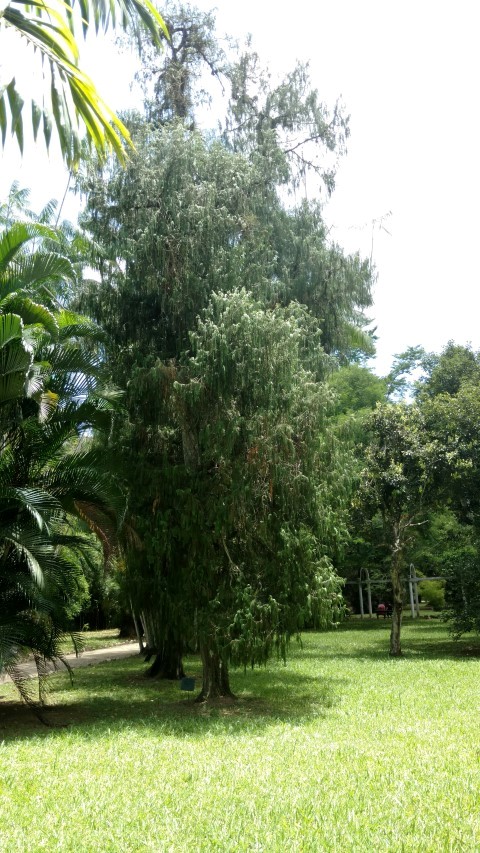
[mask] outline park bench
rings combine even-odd
[[[388,617],[391,617],[392,613],[392,607],[389,605],[378,605],[376,612],[377,618],[378,620],[382,615],[384,619]]]

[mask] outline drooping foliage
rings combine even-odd
[[[126,388],[127,421],[117,423],[111,438],[124,465],[131,495],[131,523],[139,535],[143,547],[127,549],[124,583],[158,656],[154,669],[172,676],[181,674],[181,648],[200,645],[206,675],[202,696],[228,693],[228,663],[260,663],[275,649],[283,654],[289,637],[308,621],[323,625],[336,616],[339,589],[331,566],[345,534],[344,515],[351,456],[340,452],[331,423],[333,412],[326,378],[338,360],[347,360],[353,352],[371,352],[372,340],[364,333],[372,276],[370,265],[329,242],[319,204],[302,201],[293,207],[285,202],[285,189],[298,187],[298,154],[284,149],[289,125],[295,134],[303,127],[317,153],[341,151],[348,126],[338,110],[332,119],[315,92],[310,92],[307,71],[298,69],[283,86],[261,95],[268,100],[272,127],[252,132],[262,117],[250,112],[243,137],[233,123],[234,113],[240,117],[245,89],[232,65],[224,76],[233,93],[223,133],[204,133],[194,128],[195,76],[205,57],[196,48],[209,35],[196,15],[175,24],[178,39],[160,67],[146,68],[155,96],[147,106],[148,121],[137,115],[127,117],[137,151],[124,171],[91,164],[79,181],[87,202],[83,223],[95,241],[102,282],[84,288],[81,305],[105,328],[108,364],[115,382]],[[169,87],[180,78],[185,99],[179,108]],[[331,162],[318,172],[331,189]],[[291,111],[280,123],[280,110]],[[181,42],[191,51],[182,55]],[[177,62],[184,64],[179,78]]]
[[[179,380],[174,384],[172,404],[184,447],[184,463],[189,475],[189,493],[184,511],[190,536],[185,581],[197,606],[197,633],[204,664],[204,694],[210,691],[208,680],[211,660],[219,659],[224,670],[229,660],[242,664],[263,662],[276,646],[284,655],[287,639],[307,623],[325,627],[339,611],[339,586],[330,561],[341,541],[342,480],[347,477],[332,433],[326,425],[330,401],[328,391],[302,365],[302,337],[308,332],[303,323],[304,310],[294,304],[288,309],[266,309],[244,291],[215,296],[191,338],[193,354],[180,368]]]
[[[228,73],[230,88],[230,102],[223,133],[225,144],[251,158],[263,160],[275,182],[283,185],[290,191],[296,191],[310,173],[318,177],[317,186],[323,186],[329,194],[334,190],[336,166],[339,158],[344,152],[349,133],[349,122],[339,101],[331,110],[321,100],[318,91],[312,88],[307,64],[297,63],[294,69],[278,82],[273,80],[270,71],[264,67],[258,54],[247,44],[246,49],[231,63]]]

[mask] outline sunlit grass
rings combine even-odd
[[[471,640],[455,647],[441,624],[427,621],[405,626],[403,660],[388,659],[388,623],[355,623],[335,633],[305,635],[302,649],[293,644],[288,667],[274,661],[267,669],[232,675],[239,704],[202,708],[175,685],[143,679],[144,664],[136,658],[76,671],[73,690],[64,675],[55,676],[49,718],[58,728],[43,728],[28,712],[5,701],[0,704],[1,745],[0,754],[0,850],[125,851],[373,851],[474,851],[480,849],[480,744],[477,737],[480,702],[480,662]],[[187,661],[187,673],[200,676],[199,663],[193,658]]]
[[[98,631],[85,631],[79,632],[84,651],[100,649],[118,645],[126,642],[125,638],[120,638],[118,628],[106,629]],[[73,651],[72,645],[69,640],[65,645],[65,651],[69,652]]]

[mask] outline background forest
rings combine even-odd
[[[283,80],[274,81],[250,45],[226,53],[216,37],[214,17],[187,7],[169,5],[161,54],[149,35],[137,34],[144,104],[121,118],[134,146],[125,162],[63,139],[65,159],[80,164],[73,181],[85,204],[78,226],[67,225],[54,201],[37,215],[28,209],[28,193],[15,184],[0,210],[0,661],[29,699],[29,688],[16,669],[25,650],[32,651],[41,675],[46,662],[61,658],[66,632],[78,643],[82,626],[135,625],[152,659],[149,674],[180,678],[184,652],[199,651],[204,668],[200,700],[230,695],[229,666],[262,664],[273,654],[286,657],[289,641],[305,628],[333,626],[344,616],[351,582],[366,568],[393,606],[390,654],[400,656],[406,570],[413,561],[419,574],[446,578],[445,588],[425,584],[423,593],[444,610],[456,635],[480,627],[480,587],[478,582],[479,354],[450,342],[439,355],[414,347],[397,357],[391,375],[379,379],[367,367],[376,345],[369,311],[375,274],[370,260],[347,254],[328,236],[321,205],[335,189],[335,170],[349,137],[349,120],[340,104],[325,105],[310,82],[307,67],[299,63]],[[198,115],[205,100],[207,74],[221,89],[226,111],[215,132],[199,129]],[[317,185],[313,201],[304,190],[306,176]],[[10,98],[14,131],[19,128],[15,98]]]

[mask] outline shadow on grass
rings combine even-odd
[[[53,728],[46,728],[16,698],[8,699],[8,689],[3,686],[1,691],[7,698],[0,699],[0,738],[9,739],[59,735],[63,727],[81,737],[97,737],[102,731],[131,729],[147,731],[150,736],[173,736],[202,737],[206,734],[236,736],[261,732],[280,723],[303,725],[314,719],[328,718],[330,711],[339,701],[351,679],[361,678],[361,673],[347,667],[347,678],[341,676],[334,661],[350,660],[362,663],[389,663],[389,624],[379,620],[348,622],[334,631],[321,634],[305,632],[302,644],[291,643],[288,666],[272,660],[266,669],[232,670],[232,687],[238,698],[237,702],[222,702],[205,705],[195,703],[201,680],[201,666],[199,660],[193,657],[186,660],[186,672],[197,679],[197,692],[183,693],[176,682],[150,680],[144,677],[145,665],[136,657],[76,670],[73,689],[66,675],[54,675],[51,680],[51,704],[45,709],[44,716]],[[480,657],[480,644],[471,639],[453,642],[444,624],[433,620],[413,622],[406,619],[403,634],[404,660],[411,662],[440,659],[455,660]]]
[[[138,660],[129,659],[76,670],[72,688],[66,674],[52,675],[50,703],[41,711],[48,726],[41,723],[31,710],[14,697],[0,699],[0,735],[4,740],[48,736],[66,729],[85,736],[112,728],[138,728],[162,736],[178,736],[203,737],[209,730],[216,735],[240,735],[252,729],[257,731],[280,722],[301,725],[310,719],[325,716],[337,702],[340,679],[327,678],[300,673],[278,666],[270,670],[232,671],[232,686],[238,701],[221,701],[208,704],[194,703],[198,690],[193,693],[182,693],[177,683],[145,678]],[[196,677],[198,689],[201,682],[200,664],[194,659],[187,661],[188,674]]]

